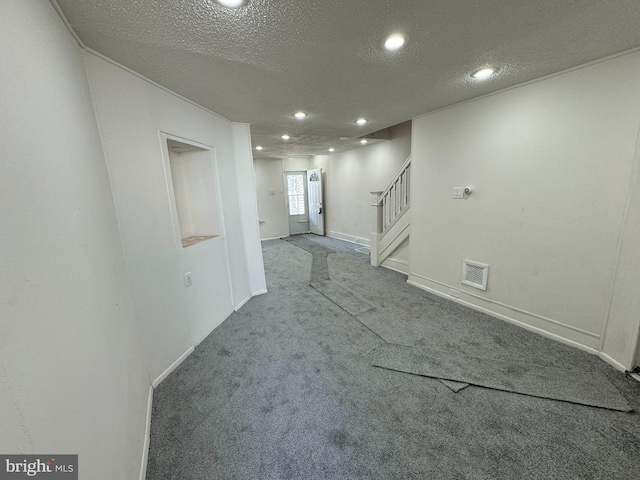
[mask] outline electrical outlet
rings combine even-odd
[[[192,284],[191,272],[187,272],[184,274],[184,278],[185,288],[190,287]]]
[[[461,297],[460,296],[460,291],[455,289],[450,289],[450,296],[457,298]]]

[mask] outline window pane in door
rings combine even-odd
[[[290,215],[301,215],[305,214],[304,187],[305,178],[304,175],[297,175],[287,175],[289,205],[289,211]]]

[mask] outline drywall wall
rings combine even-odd
[[[296,171],[305,171],[311,168],[310,163],[312,157],[306,156],[299,156],[297,157],[289,157],[282,160],[282,168],[283,172]]]
[[[391,255],[384,260],[381,265],[404,274],[408,275],[409,271],[410,257],[410,244],[411,238],[408,237],[393,251]]]
[[[600,350],[618,262],[618,247],[633,170],[640,117],[640,54],[634,53],[591,65],[427,115],[413,120],[412,146],[411,255],[409,282],[448,296],[451,287],[462,291],[460,300],[594,351]],[[460,284],[461,261],[465,259],[490,264],[488,291],[484,292]],[[474,193],[462,200],[452,200],[452,187],[472,185]],[[611,356],[626,365],[627,355],[611,350]],[[637,277],[637,271],[620,277],[622,283]],[[637,226],[634,218],[632,228],[627,230],[627,245]],[[620,340],[611,340],[620,347]]]
[[[81,51],[49,2],[9,0],[0,2],[0,48],[3,60],[0,66],[0,141],[3,151],[0,161],[0,365],[0,449],[1,453],[79,454],[81,477],[101,480],[138,478],[140,474],[150,382],[127,279],[110,186],[87,83]]]
[[[281,159],[254,159],[254,166],[256,185],[256,199],[259,211],[260,225],[260,238],[264,240],[285,237],[289,235],[289,230],[285,176],[285,172],[292,171],[305,171],[311,168],[309,156],[300,156]]]
[[[391,140],[369,145],[344,152],[325,156],[314,156],[311,160],[311,168],[322,168],[325,175],[324,193],[326,210],[325,225],[327,235],[368,245],[372,229],[371,220],[371,198],[370,191],[384,190],[411,152],[411,121],[390,128]]]
[[[238,184],[242,187],[238,189],[239,203],[241,214],[243,237],[244,237],[250,287],[252,295],[257,295],[266,292],[266,283],[261,246],[259,241],[260,237],[256,192],[256,181],[254,172],[251,141],[250,126],[246,124],[232,123],[234,151],[234,159],[237,177],[243,180]],[[240,306],[236,304],[236,309]]]
[[[627,370],[640,364],[640,296],[638,292],[640,288],[640,250],[637,245],[640,234],[640,130],[639,128],[633,167],[628,183],[627,200],[621,231],[615,279],[610,308],[608,317],[603,327],[603,342],[602,351],[607,360],[614,360]]]
[[[114,194],[136,313],[146,346],[151,377],[155,381],[163,376],[185,352],[200,341],[251,295],[244,236],[237,187],[244,182],[237,178],[231,123],[158,87],[122,68],[91,53],[85,53],[85,59],[93,98]],[[216,186],[222,230],[222,236],[191,247],[182,248],[171,185],[168,153],[165,138],[166,134],[175,140],[212,150],[218,181]],[[184,279],[185,272],[192,272],[193,286],[186,288]]]
[[[254,164],[254,168],[256,179],[256,194],[259,213],[260,225],[260,238],[263,240],[289,236],[289,231],[285,201],[284,178],[283,174],[282,161],[278,159],[255,159]]]

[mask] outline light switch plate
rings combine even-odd
[[[190,287],[192,284],[191,272],[186,272],[184,275],[184,279],[185,287]]]
[[[464,187],[453,187],[453,198],[456,199],[463,199],[464,197]]]

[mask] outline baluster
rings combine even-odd
[[[406,190],[407,204],[410,204],[410,184],[411,166],[409,165],[406,170],[407,181],[406,182]]]
[[[383,216],[382,225],[382,233],[386,228],[387,221],[386,202],[386,196],[387,195],[383,196],[381,200],[382,202],[382,212]]]

